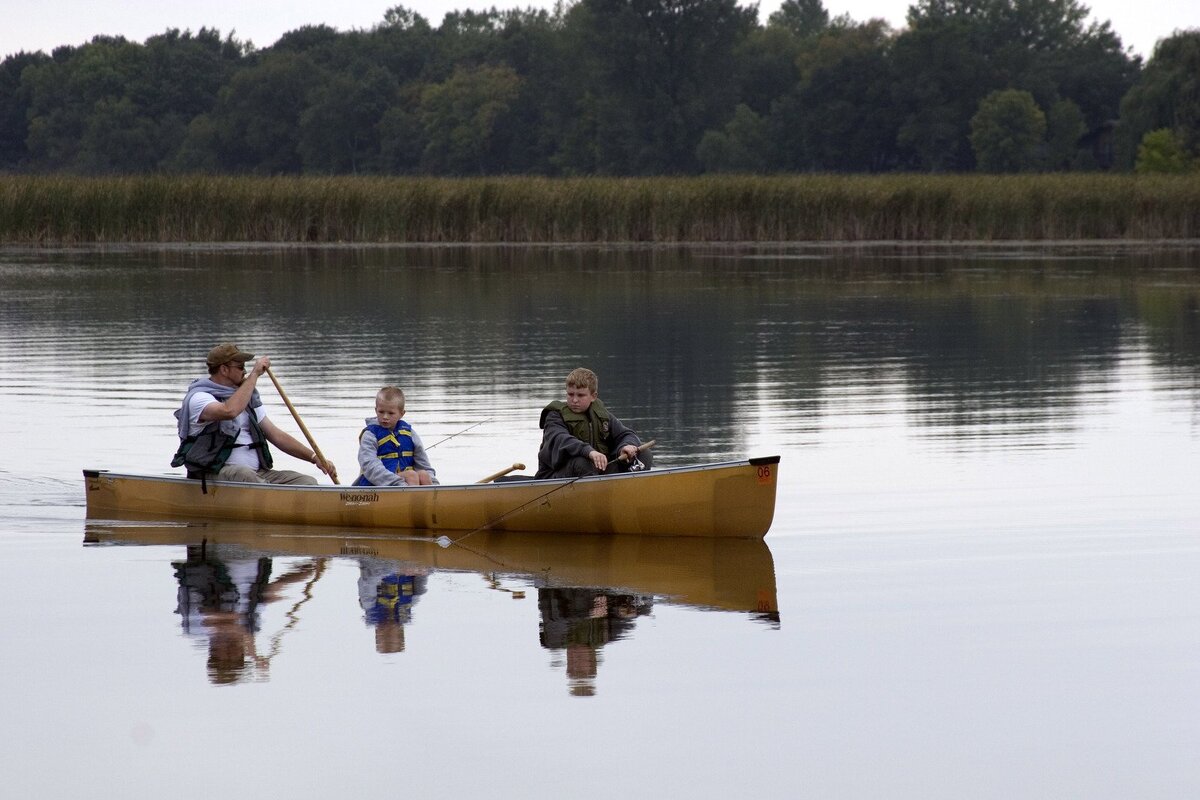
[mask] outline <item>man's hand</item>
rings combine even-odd
[[[332,481],[337,482],[337,472],[334,464],[330,461],[322,459],[314,454],[314,462],[321,472],[322,472],[330,477]]]
[[[593,465],[598,471],[603,472],[606,468],[608,464],[608,459],[604,454],[594,449],[589,455],[590,460],[592,461]]]

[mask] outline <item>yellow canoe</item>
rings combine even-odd
[[[763,621],[779,622],[774,561],[766,543],[759,539],[670,538],[639,536],[571,535],[481,531],[462,539],[461,544],[441,547],[432,539],[394,536],[364,536],[362,532],[300,526],[259,525],[225,521],[171,524],[88,520],[85,524],[84,543],[143,545],[233,545],[268,555],[345,559],[366,558],[392,560],[433,571],[475,572],[499,587],[499,578],[516,578],[538,588],[573,587],[651,594],[673,604],[749,613]]]
[[[84,470],[87,516],[92,519],[228,520],[365,529],[393,529],[452,535],[484,530],[725,538],[763,538],[774,517],[779,455],[740,461],[572,479],[506,481],[486,484],[398,487],[287,486],[208,481],[206,492],[199,481],[182,477],[124,474],[101,470]]]

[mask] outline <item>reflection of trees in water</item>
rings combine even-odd
[[[1102,245],[1091,248],[921,247],[871,248],[487,247],[338,248],[207,252],[192,250],[36,254],[37,266],[0,277],[6,325],[19,325],[25,334],[70,323],[109,331],[137,320],[138,333],[119,343],[111,337],[72,337],[72,347],[93,348],[106,363],[114,346],[147,351],[129,356],[195,363],[204,347],[176,338],[177,321],[196,307],[211,309],[213,329],[241,329],[247,313],[259,318],[264,330],[287,330],[297,373],[328,386],[373,375],[404,375],[441,393],[556,395],[565,372],[582,361],[600,373],[601,392],[617,415],[648,436],[671,431],[671,453],[660,453],[660,465],[697,454],[742,453],[749,418],[774,407],[770,422],[798,435],[819,429],[830,389],[853,382],[894,381],[902,387],[913,424],[953,435],[970,435],[973,427],[994,422],[1022,435],[1050,426],[1068,426],[1089,381],[1113,372],[1126,347],[1143,345],[1164,376],[1183,381],[1200,366],[1200,276],[1193,247],[1142,251]],[[373,297],[382,284],[404,296],[411,342],[401,351],[387,345],[388,332],[362,330],[363,297]],[[226,303],[229,280],[188,280],[189,275],[237,274],[239,304]],[[327,335],[353,329],[355,336]]]
[[[1139,288],[1135,295],[1138,318],[1145,324],[1148,347],[1154,359],[1170,372],[1183,371],[1194,380],[1200,362],[1200,289],[1188,286],[1159,285]]]
[[[870,345],[876,354],[884,353],[902,374],[908,414],[916,426],[933,427],[958,438],[1002,433],[1011,441],[1012,437],[1036,437],[1051,429],[1069,427],[1095,375],[1111,374],[1116,366],[1123,332],[1118,304],[1087,299],[1042,299],[964,296],[932,302],[899,305],[884,314],[869,312],[864,317],[892,319],[893,330],[879,332],[879,340]]]
[[[538,604],[541,617],[540,644],[549,650],[565,652],[565,665],[572,695],[590,696],[595,694],[595,680],[601,660],[600,651],[605,645],[630,635],[637,617],[649,614],[652,607],[651,596],[614,593],[599,588],[544,588],[538,590]]]

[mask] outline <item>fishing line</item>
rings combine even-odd
[[[481,425],[494,420],[496,418],[492,417],[473,424],[464,429],[445,438],[436,443],[425,448],[427,450],[437,446],[470,430]]]
[[[571,486],[582,477],[599,477],[595,475],[577,475],[569,481],[553,488],[548,492],[541,494],[510,511],[505,511],[502,515],[455,539],[445,535],[437,537],[438,546],[445,548],[455,545],[468,537],[488,528],[505,518],[510,517],[519,511],[523,511],[534,504],[549,497],[555,492],[562,492],[566,487]],[[656,444],[659,440],[651,439],[636,447],[638,453],[648,450]],[[631,461],[624,454],[618,457],[613,461]],[[635,455],[633,460],[638,464],[642,464]]]
[[[497,517],[457,538],[452,539],[444,535],[438,537],[435,541],[443,548],[447,548],[452,544],[456,544],[476,533],[492,526],[515,513],[521,511],[555,493],[572,485],[583,477],[598,477],[595,475],[579,475],[556,487]],[[651,439],[637,447],[637,452],[640,453],[656,445],[656,439]],[[623,454],[614,461],[627,461],[631,460]],[[636,455],[632,458],[636,464],[641,465]]]
[[[555,487],[544,493],[514,508],[459,537],[452,539],[445,535],[439,536],[435,541],[443,548],[447,548],[452,544],[457,544],[476,533],[492,526],[515,513],[521,511],[555,493],[572,485],[577,481],[586,476],[580,475],[569,480],[565,483]]]

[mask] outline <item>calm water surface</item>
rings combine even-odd
[[[7,797],[304,797],[404,791],[431,797],[1193,797],[1200,793],[1200,499],[1200,249],[1189,246],[872,248],[221,248],[0,250],[0,653],[0,769]],[[596,369],[607,405],[657,446],[659,466],[781,454],[776,522],[764,543],[482,535],[453,548],[333,530],[85,521],[81,468],[164,473],[176,444],[172,412],[211,345],[226,338],[273,359],[274,370],[325,453],[352,479],[357,435],[379,385],[399,382],[443,482],[473,482],[516,461],[535,462],[538,413],[574,365]],[[267,382],[262,394],[276,423],[299,432]]]

